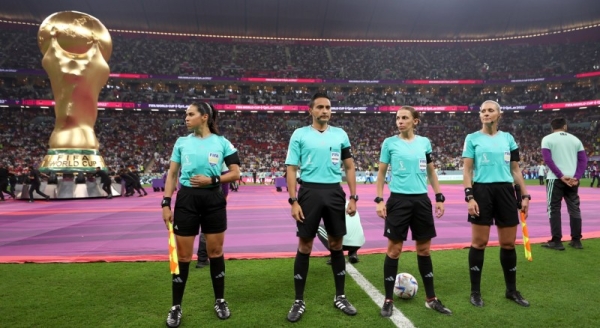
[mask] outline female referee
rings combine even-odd
[[[399,130],[399,134],[385,139],[382,145],[377,181],[377,197],[375,198],[377,215],[385,220],[384,236],[388,238],[387,252],[383,268],[386,298],[381,310],[381,316],[386,317],[392,316],[393,308],[393,292],[398,266],[403,244],[406,240],[409,227],[412,233],[412,237],[416,242],[418,266],[426,291],[426,307],[447,315],[451,315],[452,311],[445,307],[436,296],[434,289],[433,269],[430,253],[431,239],[436,236],[431,202],[427,194],[427,180],[428,178],[435,193],[436,202],[435,207],[436,217],[440,218],[444,213],[444,197],[441,191],[431,158],[432,148],[429,138],[415,135],[414,130],[420,121],[419,113],[411,106],[403,106],[396,114],[396,124]],[[383,192],[388,165],[391,165],[392,178],[389,187],[392,196],[384,203]]]
[[[519,168],[519,152],[518,147],[512,135],[498,130],[498,123],[501,116],[501,107],[497,102],[488,100],[482,103],[479,114],[482,124],[482,130],[470,134],[466,137],[462,156],[464,161],[463,183],[465,190],[465,200],[468,204],[468,220],[471,224],[472,230],[472,239],[469,255],[469,260],[471,288],[470,302],[477,307],[482,307],[484,303],[481,296],[480,287],[484,258],[484,252],[489,240],[490,228],[494,223],[497,227],[500,249],[500,260],[503,270],[506,287],[505,297],[524,307],[529,307],[529,302],[523,298],[516,288],[516,268],[517,260],[515,245],[517,226],[519,222],[517,201],[513,187],[513,182],[521,187],[522,194],[522,212],[527,216],[530,197],[527,193],[526,186]]]
[[[239,178],[239,158],[236,148],[226,139],[218,134],[216,123],[217,114],[213,107],[206,103],[193,103],[187,108],[185,121],[188,129],[193,132],[187,136],[178,138],[173,149],[162,204],[162,216],[166,225],[172,222],[176,240],[180,274],[172,276],[172,305],[166,321],[168,327],[176,327],[180,325],[182,313],[181,304],[192,258],[195,238],[201,228],[206,237],[208,256],[210,260],[210,271],[215,299],[214,309],[219,319],[227,319],[230,315],[230,311],[224,299],[224,288],[225,266],[223,251],[224,234],[227,227],[226,202],[220,184],[235,181]],[[171,211],[171,197],[175,188],[180,167],[182,172],[179,180],[181,187],[177,194],[173,215]],[[230,172],[221,176],[221,169],[223,161],[228,167]]]

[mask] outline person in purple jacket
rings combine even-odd
[[[575,136],[567,132],[567,123],[564,118],[559,117],[552,120],[550,124],[553,132],[542,139],[541,145],[543,158],[549,169],[546,185],[548,210],[552,239],[542,245],[542,247],[558,250],[566,250],[562,243],[561,216],[561,204],[563,197],[566,203],[570,219],[571,237],[570,246],[577,249],[583,249],[581,241],[582,221],[580,207],[580,198],[578,194],[579,181],[585,172],[587,161],[587,157],[582,142]]]
[[[597,161],[593,161],[592,165],[590,165],[589,169],[591,180],[592,178],[591,182],[590,187],[593,187],[595,180],[596,182],[596,187],[599,188],[600,188],[600,168],[597,163]]]

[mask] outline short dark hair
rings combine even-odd
[[[317,92],[312,96],[310,101],[309,104],[309,108],[312,109],[314,105],[316,99],[321,98],[325,98],[329,100],[332,100],[326,95],[328,94]]]
[[[565,118],[563,117],[557,117],[552,120],[550,124],[553,130],[554,130],[565,128],[563,127],[567,125],[567,122]]]

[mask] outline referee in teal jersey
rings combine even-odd
[[[327,232],[336,292],[333,305],[347,315],[354,315],[358,312],[345,296],[345,261],[343,253],[343,237],[346,233],[345,215],[355,216],[357,199],[356,190],[355,168],[348,136],[344,130],[328,125],[331,115],[331,103],[326,94],[316,93],[309,102],[309,110],[312,117],[312,124],[295,130],[290,140],[286,161],[287,169],[287,183],[291,213],[297,224],[297,234],[299,241],[294,267],[295,301],[286,318],[292,323],[300,320],[305,310],[304,293],[309,265],[309,259],[315,237],[322,218]],[[346,195],[340,184],[342,179],[341,168],[342,162],[346,176],[351,195],[346,209]],[[296,176],[299,166],[301,170],[301,187],[296,195],[297,182]]]
[[[193,255],[194,239],[201,229],[206,238],[208,256],[210,260],[210,271],[215,299],[214,309],[219,319],[227,319],[231,314],[224,296],[225,265],[223,253],[224,234],[227,228],[226,201],[220,184],[235,181],[239,178],[239,166],[240,162],[236,148],[225,138],[219,135],[216,125],[217,113],[212,106],[206,103],[194,103],[187,108],[185,121],[187,128],[193,132],[187,136],[178,138],[173,149],[162,204],[162,215],[166,225],[172,221],[177,247],[180,273],[172,276],[172,305],[166,321],[168,327],[179,327],[182,315],[181,304],[189,272],[189,266]],[[175,189],[180,168],[181,174],[179,181],[182,188],[178,191],[173,215],[171,211],[171,197]],[[222,176],[221,171],[224,162],[230,171]]]
[[[481,105],[479,114],[483,129],[468,135],[465,140],[462,156],[464,161],[463,178],[463,183],[465,190],[465,200],[468,204],[468,220],[471,224],[472,230],[472,240],[468,258],[470,272],[471,290],[470,302],[475,306],[480,307],[484,305],[481,295],[480,287],[484,258],[484,252],[489,240],[490,226],[496,224],[500,247],[500,260],[504,275],[506,287],[505,297],[522,306],[529,307],[529,302],[523,298],[516,288],[516,270],[517,258],[515,248],[516,232],[519,221],[518,206],[518,201],[522,203],[521,211],[527,215],[531,197],[527,193],[526,186],[518,164],[520,159],[518,147],[512,135],[498,130],[498,125],[501,115],[501,107],[496,101],[487,100]],[[521,200],[516,200],[513,183],[518,184],[523,194]]]
[[[442,314],[451,315],[452,311],[445,307],[435,294],[433,268],[430,253],[431,239],[437,236],[432,211],[432,205],[427,193],[427,178],[435,191],[437,219],[443,215],[445,198],[441,192],[431,157],[432,151],[430,139],[414,134],[415,127],[420,123],[420,117],[413,107],[403,106],[396,114],[396,124],[399,130],[399,134],[385,139],[381,149],[377,181],[377,198],[375,198],[377,215],[385,220],[384,236],[388,238],[388,245],[383,267],[385,296],[385,300],[380,313],[384,317],[391,317],[393,313],[393,291],[398,269],[398,264],[404,241],[406,241],[409,228],[412,234],[412,239],[416,241],[417,262],[426,293],[426,299],[425,306]],[[392,196],[384,204],[383,194],[385,178],[389,165],[393,177],[389,187]]]

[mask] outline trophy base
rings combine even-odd
[[[98,150],[94,149],[49,149],[43,160],[38,168],[40,172],[49,173],[47,172],[62,173],[89,172],[95,172],[97,166],[102,170],[106,170],[106,166],[104,161]]]

